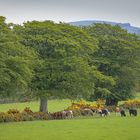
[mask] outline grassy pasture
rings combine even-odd
[[[103,118],[95,116],[93,117],[84,117],[76,118],[69,120],[56,120],[42,121],[24,122],[2,123],[0,123],[0,140],[58,140],[56,139],[63,140],[140,140],[140,110],[138,110],[138,116],[136,117],[130,117],[127,110],[127,117],[122,118],[124,117],[117,116],[113,113],[108,117]],[[26,107],[30,107],[33,111],[38,111],[39,103],[40,102],[32,102],[28,103],[23,103],[5,104],[1,104],[0,107],[0,112],[4,112],[8,110],[10,108],[16,108],[20,110],[22,110]],[[71,104],[70,100],[53,100],[49,101],[49,111],[53,112],[54,111],[62,110]],[[137,97],[138,98],[140,98],[139,93]]]
[[[5,112],[9,110],[10,109],[17,109],[22,111],[25,107],[29,107],[32,109],[30,110],[37,111],[39,110],[39,100],[38,102],[36,101],[37,102],[32,102],[18,103],[2,104],[0,104],[0,112]],[[48,105],[49,111],[51,112],[60,111],[58,110],[63,110],[68,107],[71,103],[71,101],[69,100],[49,100]]]
[[[140,99],[140,92],[137,92],[135,96],[136,96],[137,99]]]
[[[64,120],[43,121],[24,122],[14,123],[6,123],[0,124],[0,140],[52,140],[58,140],[56,139],[63,140],[139,140],[140,138],[140,116],[136,117],[129,117],[122,118],[118,116],[109,116],[111,117],[101,118],[93,118],[95,117],[83,119],[85,118],[80,119]]]

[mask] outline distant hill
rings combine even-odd
[[[103,23],[101,24],[106,23],[107,24],[114,25],[112,26],[118,25],[124,29],[126,29],[129,33],[133,33],[138,34],[140,35],[140,28],[138,27],[131,26],[130,23],[119,23],[115,22],[103,21],[89,20],[91,21],[86,20],[84,21],[80,21],[70,22],[69,24],[76,26],[86,26],[98,23]]]

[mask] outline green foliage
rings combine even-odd
[[[39,55],[41,62],[36,70],[36,74],[33,80],[33,84],[32,85],[36,92],[39,97],[43,96],[50,97],[67,98],[65,97],[72,98],[77,98],[86,97],[90,95],[93,91],[94,85],[94,78],[95,74],[93,73],[95,70],[92,65],[89,65],[90,55],[94,53],[97,48],[97,44],[96,40],[91,37],[85,32],[82,29],[65,24],[62,23],[58,24],[48,21],[40,22],[35,21],[31,22],[27,22],[22,26],[15,26],[14,29],[17,35],[20,35],[22,44],[28,47],[35,48]]]
[[[113,26],[105,24],[95,24],[97,25],[90,26],[86,28],[84,28],[91,36],[99,40],[98,44],[99,48],[93,58],[95,63],[98,68],[98,70],[102,72],[103,74],[107,76],[111,76],[115,81],[115,85],[113,87],[111,84],[111,86],[105,83],[100,82],[96,82],[97,91],[96,89],[95,93],[96,97],[103,97],[104,95],[104,88],[108,89],[107,90],[107,95],[105,91],[106,100],[108,98],[114,99],[118,101],[120,100],[124,100],[132,97],[133,96],[133,92],[135,88],[136,84],[139,79],[140,61],[140,41],[138,36],[132,34],[126,33],[128,32],[122,29],[118,26]],[[101,91],[101,88],[103,88],[103,91]]]
[[[0,96],[4,96],[11,95],[23,89],[28,87],[28,84],[31,80],[33,76],[34,72],[33,73],[34,64],[34,60],[38,59],[37,58],[37,56],[34,50],[26,47],[26,48],[22,45],[19,42],[17,37],[8,26],[5,22],[5,19],[2,17],[0,17]]]
[[[103,98],[107,100],[124,100],[132,97],[136,86],[138,89],[140,79],[139,75],[140,69],[140,39],[137,35],[131,34],[117,26],[113,26],[105,24],[98,24],[91,26],[82,28],[71,26],[67,24],[61,23],[58,24],[51,21],[45,21],[41,22],[35,21],[24,23],[23,25],[5,24],[5,17],[0,17],[0,97],[12,95],[13,97],[20,93],[29,95],[29,88],[32,95],[37,97],[58,98],[68,98],[72,99],[81,98],[88,98],[92,99]]]

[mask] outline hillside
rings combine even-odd
[[[133,33],[138,34],[140,35],[140,28],[138,27],[131,26],[131,24],[129,23],[119,23],[115,22],[103,21],[90,20],[86,20],[84,21],[80,21],[70,22],[69,24],[76,26],[86,26],[98,23],[102,23],[103,24],[104,23],[114,25],[112,26],[118,25],[124,29],[126,29],[129,33]]]

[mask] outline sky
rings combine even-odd
[[[45,20],[52,20],[56,22],[62,21],[63,22],[67,22],[83,20],[99,20],[112,21],[124,23],[129,23],[134,26],[140,27],[140,0],[0,0],[0,16],[4,16],[7,18],[7,22],[19,23],[20,24],[27,21],[38,20],[40,21]]]

